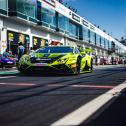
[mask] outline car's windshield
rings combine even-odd
[[[36,49],[36,53],[72,53],[73,52],[73,48],[71,47],[44,47],[42,48],[41,48],[37,50]]]

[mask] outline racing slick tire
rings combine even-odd
[[[87,61],[86,61],[84,69],[84,71],[89,71],[90,69],[90,67],[88,65]]]
[[[93,60],[91,60],[91,66],[90,69],[92,73],[93,70]]]
[[[76,67],[74,69],[74,74],[78,75],[79,73],[80,75],[80,68],[81,62],[79,58],[77,60]]]
[[[19,70],[21,75],[26,75],[28,73],[21,67],[17,69]]]

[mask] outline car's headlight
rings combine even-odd
[[[29,56],[26,56],[22,59],[24,59],[24,62],[29,62],[30,60]]]
[[[68,59],[66,58],[62,59],[58,59],[57,61],[58,63],[62,63],[62,64],[66,62]]]

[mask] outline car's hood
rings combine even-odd
[[[66,55],[68,54],[66,54],[62,53],[64,54],[60,53],[61,54],[57,53],[52,53],[54,54],[48,53],[34,53],[34,58],[38,58],[43,59],[44,58],[49,59],[47,58],[54,59],[52,58],[56,59],[54,58],[60,58]]]

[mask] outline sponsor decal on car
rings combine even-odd
[[[35,63],[35,66],[47,66],[47,63]]]

